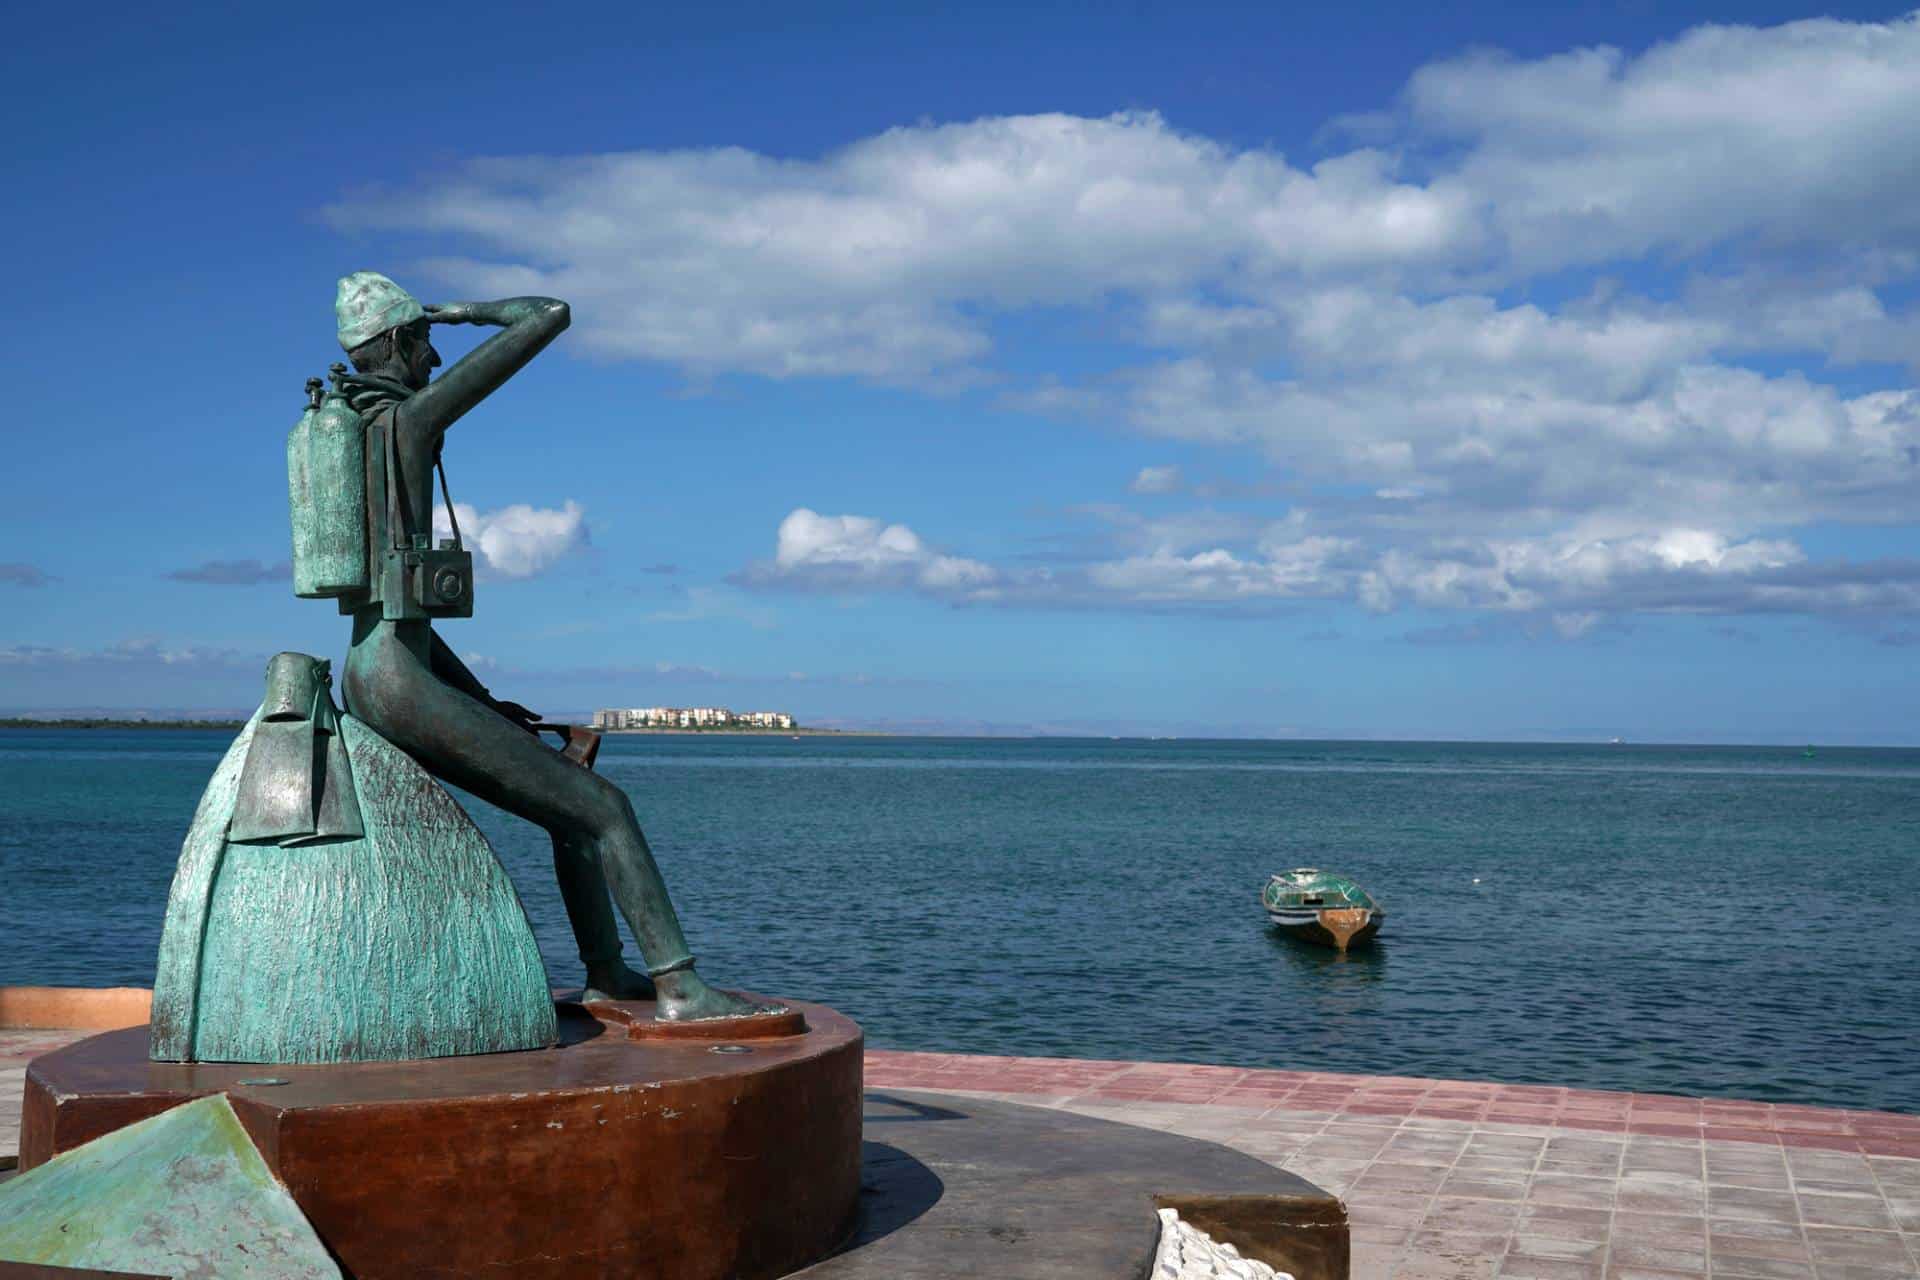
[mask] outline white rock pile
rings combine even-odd
[[[1161,1232],[1153,1270],[1153,1280],[1293,1280],[1292,1276],[1253,1259],[1244,1258],[1232,1244],[1214,1241],[1210,1236],[1182,1221],[1174,1210],[1162,1208],[1159,1212]]]

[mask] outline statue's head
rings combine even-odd
[[[441,359],[429,340],[430,324],[420,303],[388,277],[374,271],[359,271],[340,279],[335,303],[338,337],[357,371],[393,378],[415,391],[425,387]]]

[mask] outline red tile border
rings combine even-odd
[[[1875,1137],[1909,1141],[1920,1141],[1920,1124],[1907,1123],[1905,1117],[1873,1115],[1869,1113],[1849,1113],[1852,1131],[1859,1134]]]
[[[1074,1097],[1090,1101],[1134,1103],[1158,1102],[1347,1115],[1372,1121],[1397,1117],[1423,1121],[1528,1125],[1601,1135],[1618,1134],[1920,1158],[1920,1116],[1678,1095],[1613,1093],[1556,1086],[1239,1068],[1202,1064],[996,1057],[870,1049],[866,1058],[869,1083],[880,1086],[970,1089]]]

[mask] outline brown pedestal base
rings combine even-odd
[[[862,1034],[852,1021],[823,1006],[794,1004],[806,1027],[800,1034],[732,1040],[629,1038],[628,1025],[610,1027],[573,1005],[562,1004],[560,1045],[552,1050],[406,1062],[298,1066],[150,1063],[144,1026],[97,1036],[34,1060],[26,1073],[20,1163],[28,1170],[64,1150],[195,1097],[225,1091],[259,1149],[348,1274],[360,1278],[439,1276],[753,1278],[781,1276],[827,1254],[850,1230],[860,1188]]]

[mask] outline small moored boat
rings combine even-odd
[[[1364,889],[1348,878],[1314,868],[1300,868],[1272,875],[1262,891],[1262,901],[1271,922],[1286,934],[1343,951],[1356,944],[1368,941],[1378,932],[1386,913]]]

